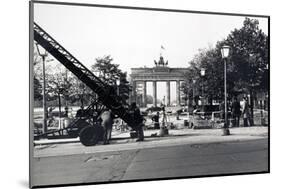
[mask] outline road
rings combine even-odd
[[[41,185],[75,183],[85,183],[145,179],[207,175],[225,174],[232,173],[259,172],[268,171],[268,138],[259,139],[244,141],[235,141],[208,143],[186,144],[171,146],[167,146],[126,150],[119,150],[103,152],[95,152],[91,151],[69,155],[34,157],[34,185]]]

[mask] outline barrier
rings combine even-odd
[[[198,112],[194,113],[192,116],[188,116],[190,117],[190,123],[192,123],[192,128],[195,129],[209,129],[213,127],[212,121],[210,117],[210,116],[205,115],[208,113],[204,112]]]
[[[192,115],[188,115],[189,119],[189,128],[197,129],[214,128],[219,129],[224,127],[224,119],[221,119],[221,111],[216,111],[214,112],[197,112]],[[265,110],[255,109],[254,114],[255,125],[259,126],[267,126],[268,124],[268,111]],[[229,114],[228,118],[229,128],[234,127],[234,120],[231,115],[231,113],[229,110],[228,114]],[[240,119],[240,123],[239,125],[243,127],[243,118],[241,114]]]

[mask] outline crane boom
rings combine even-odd
[[[133,117],[129,112],[127,108],[122,105],[121,102],[117,101],[117,94],[115,90],[114,90],[112,86],[108,85],[102,81],[69,52],[45,31],[41,28],[38,24],[34,23],[34,40],[44,48],[54,57],[62,64],[80,80],[90,88],[93,92],[97,94],[99,101],[108,108],[112,110],[113,113],[117,115],[127,123],[131,127],[134,129],[140,123],[136,123]]]

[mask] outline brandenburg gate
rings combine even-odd
[[[168,61],[164,62],[164,59],[161,55],[160,58],[158,62],[154,60],[155,66],[156,67],[149,68],[145,67],[141,68],[131,68],[131,75],[130,75],[132,87],[133,87],[131,97],[131,101],[136,101],[137,91],[136,93],[136,88],[137,84],[141,83],[143,87],[142,86],[143,93],[142,98],[143,106],[146,107],[147,103],[147,82],[152,82],[153,92],[153,106],[157,107],[157,82],[166,82],[166,102],[167,106],[171,105],[170,93],[171,94],[170,86],[170,82],[176,82],[176,101],[177,105],[180,105],[181,101],[180,88],[180,82],[185,80],[184,76],[188,68],[172,68],[168,67]]]

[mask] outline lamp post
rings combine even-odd
[[[229,55],[229,53],[230,47],[226,45],[222,46],[221,50],[221,54],[224,61],[224,103],[225,107],[224,108],[225,114],[224,112],[225,116],[225,121],[223,131],[223,135],[230,135],[230,132],[228,127],[228,123],[227,114],[228,114],[227,107],[227,91],[226,80],[226,76],[227,68],[226,70],[227,63],[227,59]]]
[[[253,53],[249,53],[248,62],[249,62],[250,70],[250,75],[249,73],[250,79],[250,94],[248,98],[250,100],[248,101],[250,106],[250,116],[249,121],[251,126],[254,126],[253,112],[254,104],[253,92],[254,88],[254,82],[255,78],[254,80],[253,68],[253,64],[254,60],[253,61],[254,55]]]
[[[94,68],[93,73],[96,77],[101,78],[102,74],[101,75],[101,71],[96,68]],[[93,98],[95,102],[98,98],[98,95],[95,93],[93,93]]]
[[[41,56],[43,63],[43,131],[42,129],[43,134],[47,132],[47,114],[46,97],[46,85],[45,68],[45,60],[47,56],[48,55],[46,50],[38,44],[36,44],[37,49],[39,56]]]
[[[194,79],[192,80],[193,84],[193,86],[192,84],[193,88],[192,92],[193,98],[193,106],[195,106],[196,105],[195,100],[195,86],[196,80]]]
[[[202,105],[204,105],[204,83],[203,79],[205,75],[205,69],[203,68],[202,67],[200,73],[202,77]],[[203,106],[203,108],[204,108],[204,107]]]
[[[68,105],[69,93],[69,89],[68,76],[68,72],[66,68],[65,69],[65,76],[64,81],[65,95],[64,94],[65,100],[65,116],[68,117]]]
[[[117,94],[119,97],[119,93],[120,79],[119,78],[116,79],[117,90]]]

